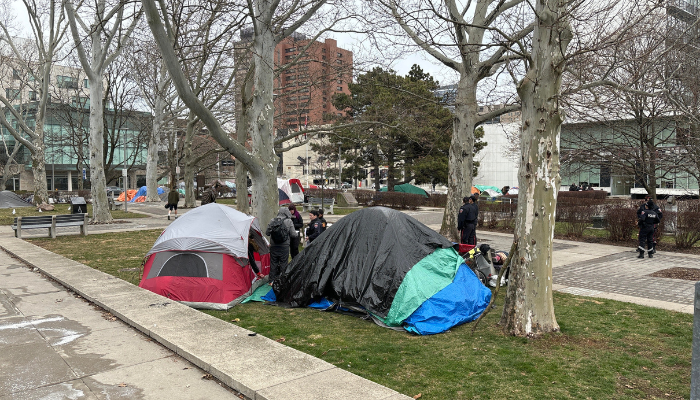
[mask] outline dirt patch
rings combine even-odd
[[[648,276],[654,277],[658,277],[676,279],[680,279],[694,281],[700,281],[700,269],[689,268],[679,267],[670,268],[658,271],[651,274]]]

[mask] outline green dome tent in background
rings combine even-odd
[[[394,192],[400,192],[414,194],[418,194],[423,196],[427,198],[428,196],[427,192],[423,189],[414,185],[406,183],[401,185],[394,185]],[[387,192],[389,188],[383,187],[379,190],[382,192]]]

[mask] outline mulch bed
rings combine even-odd
[[[648,276],[654,277],[658,277],[667,278],[688,280],[693,281],[700,281],[700,269],[687,268],[681,267],[675,267],[667,269],[658,271],[651,274]]]

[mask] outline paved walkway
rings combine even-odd
[[[68,399],[235,398],[235,394],[214,381],[201,378],[211,375],[248,398],[272,400],[317,399],[373,399],[396,400],[410,398],[322,361],[241,328],[146,291],[88,267],[14,238],[10,227],[0,227],[0,246],[7,254],[0,254],[0,370],[13,372],[0,377],[0,399],[41,399],[50,394]],[[688,313],[693,313],[694,282],[648,276],[653,272],[670,267],[699,268],[700,256],[659,253],[654,259],[637,259],[633,248],[554,240],[554,290],[580,295],[606,298]],[[143,213],[149,217],[100,227],[90,226],[90,233],[140,229],[162,229],[170,223],[155,205],[130,205],[129,211]],[[479,231],[479,240],[501,250],[509,250],[513,235]],[[439,229],[442,212],[437,210],[408,212],[433,229]],[[28,231],[26,236],[46,236],[44,232]],[[66,228],[58,234],[77,233],[77,229]],[[341,217],[326,215],[331,224]],[[38,271],[56,281],[39,276]]]

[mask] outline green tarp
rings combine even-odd
[[[418,194],[428,198],[427,192],[423,189],[419,187],[407,183],[400,185],[394,185],[394,192],[400,192],[414,194]],[[388,191],[388,187],[383,187],[379,190],[382,192]]]
[[[385,319],[375,316],[388,326],[398,326],[427,300],[453,282],[457,270],[464,261],[452,247],[445,249],[438,249],[417,263],[405,276],[397,292],[390,309]]]
[[[496,191],[497,193],[502,195],[503,194],[500,189],[494,186],[479,185],[475,185],[476,188],[483,192],[484,191],[488,189]]]

